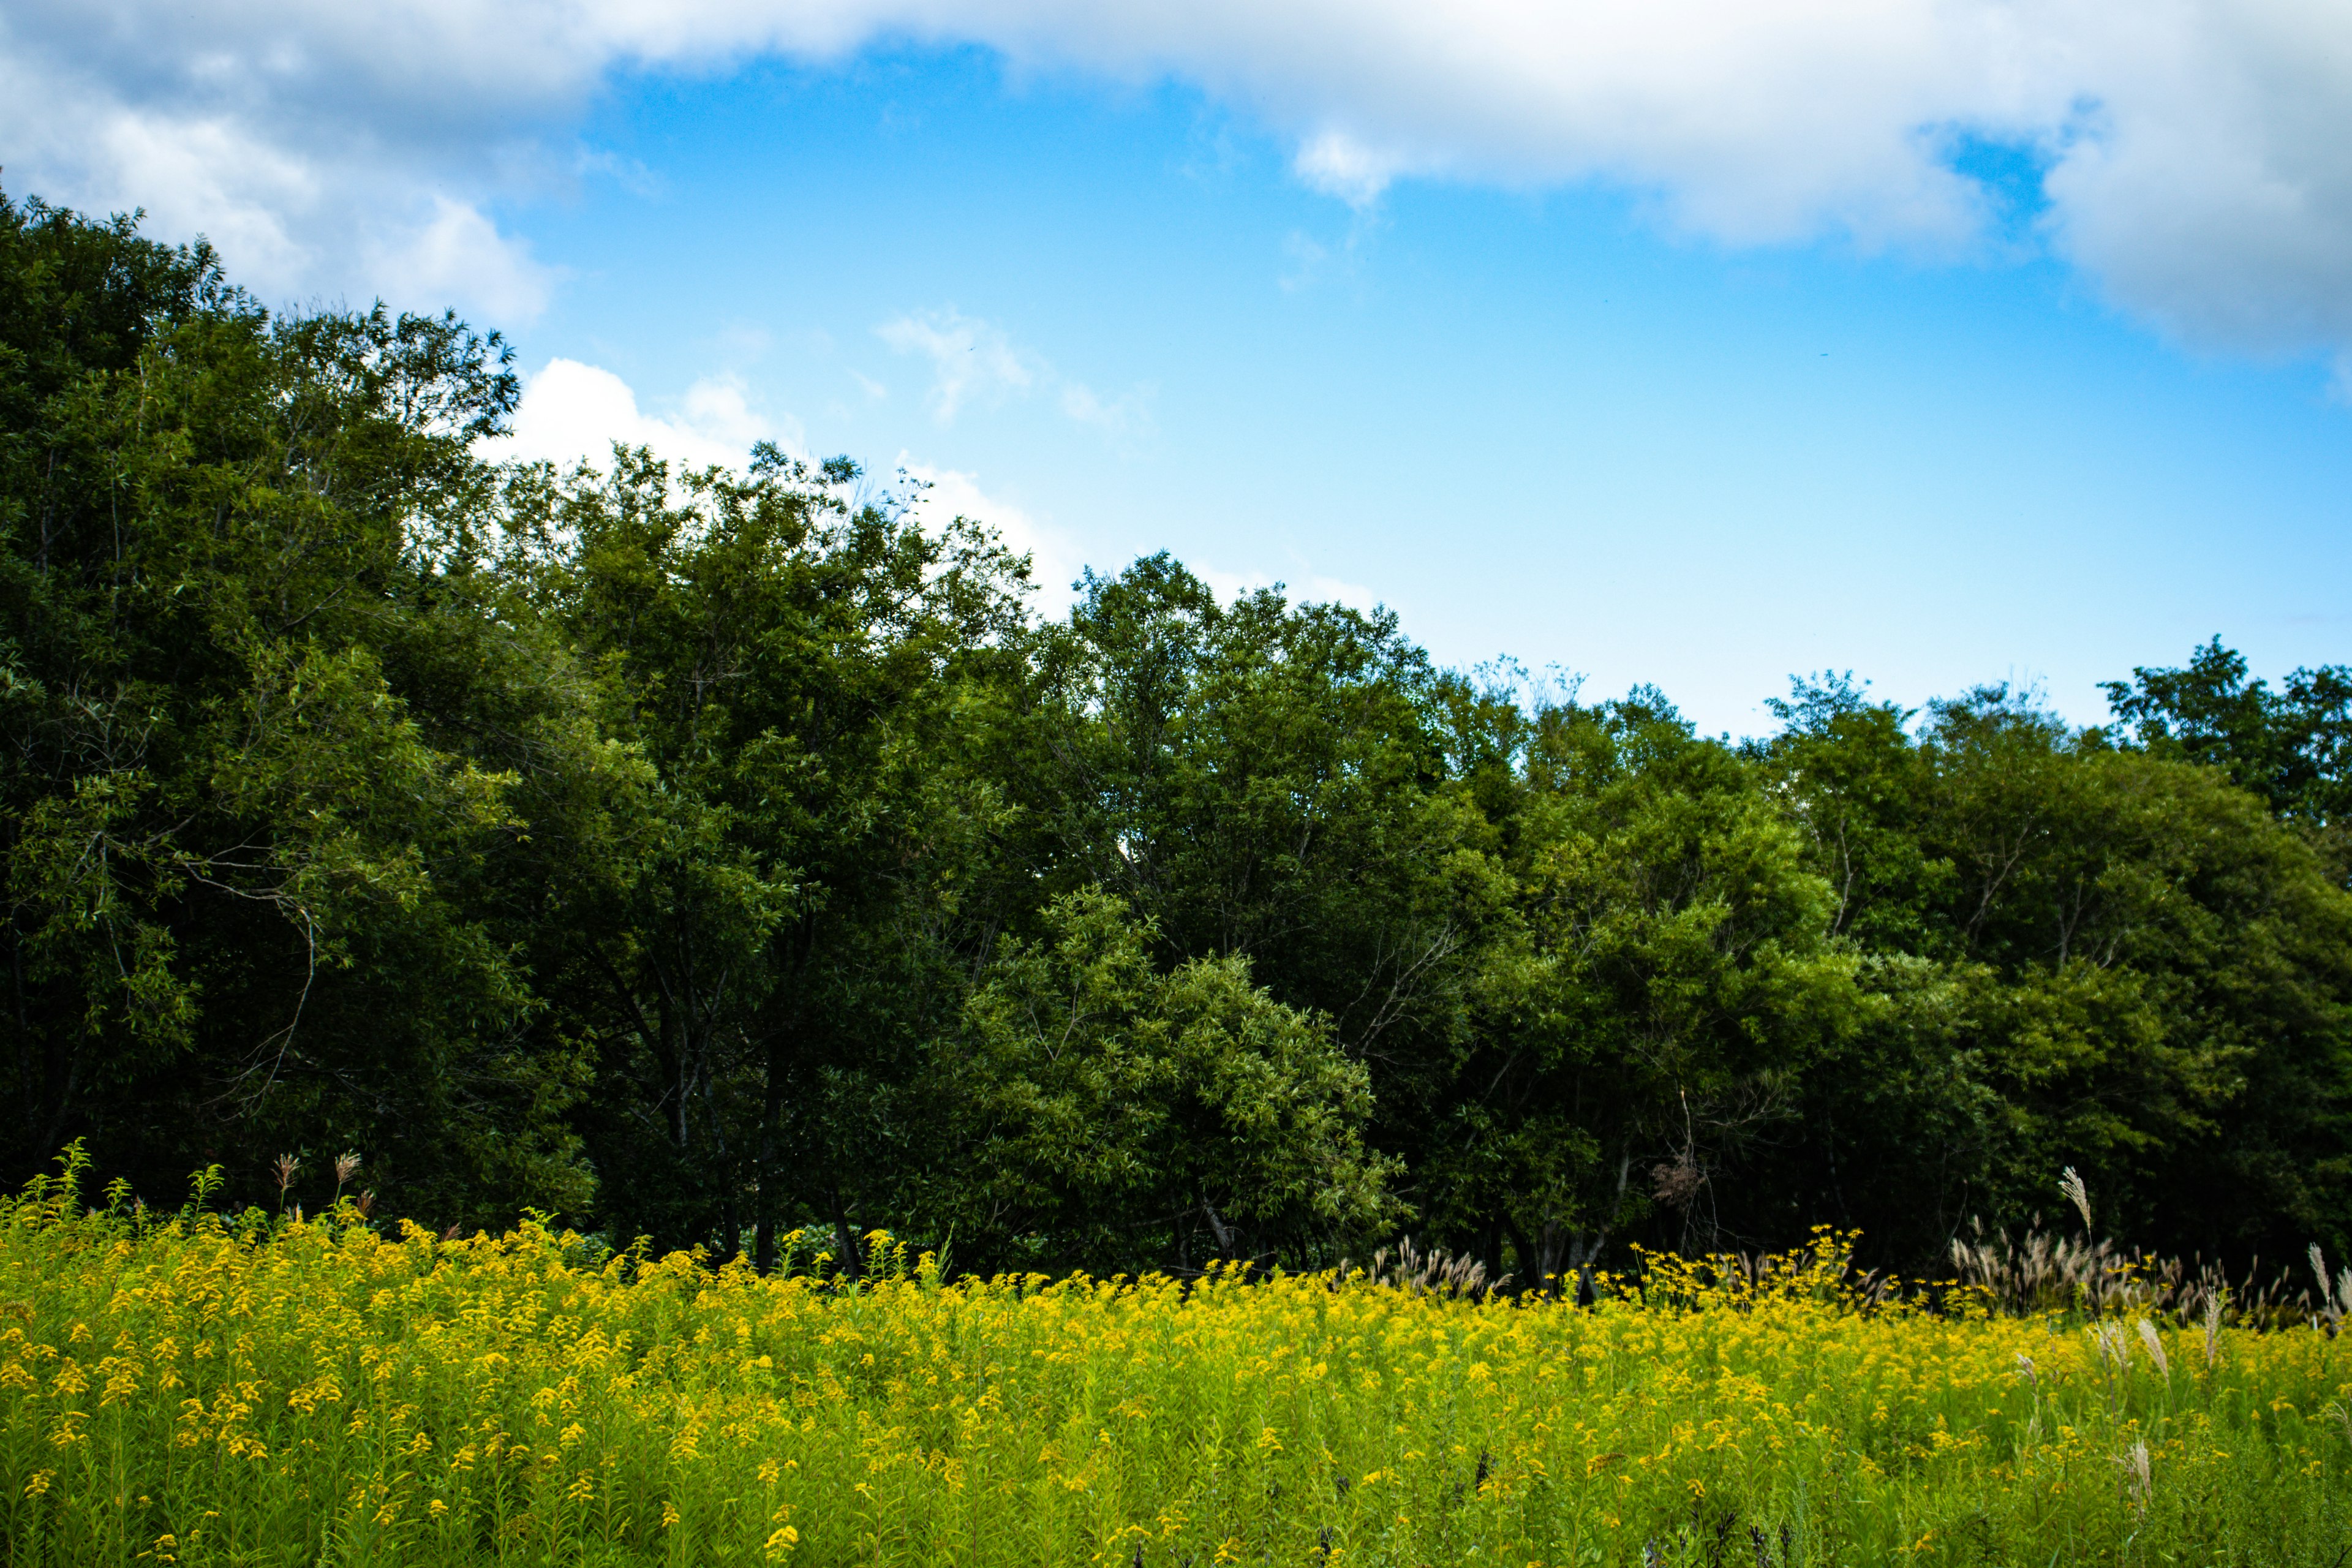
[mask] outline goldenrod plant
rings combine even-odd
[[[774,1270],[607,1247],[533,1216],[501,1235],[376,1229],[347,1197],[319,1215],[140,1211],[120,1184],[92,1205],[72,1159],[0,1209],[0,1556],[12,1564],[949,1563],[1331,1564],[2336,1563],[2352,1544],[2352,1369],[2324,1326],[2261,1331],[2149,1315],[2000,1314],[1976,1289],[1856,1282],[1848,1235],[1749,1263],[1651,1256],[1586,1305],[1537,1290],[1421,1289],[1404,1269],[1288,1274],[1215,1268],[1202,1279],[955,1279],[877,1232],[856,1277],[793,1234]]]

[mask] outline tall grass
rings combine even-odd
[[[2058,1190],[2081,1217],[2083,1230],[2074,1237],[2045,1230],[2038,1214],[2021,1236],[1987,1230],[1979,1220],[1950,1242],[1949,1259],[1957,1280],[1974,1287],[1990,1305],[2020,1316],[2072,1310],[2094,1316],[2161,1313],[2183,1320],[2212,1318],[2251,1327],[2278,1327],[2299,1323],[2322,1326],[2333,1336],[2352,1309],[2352,1268],[2332,1278],[2318,1245],[2310,1246],[2307,1259],[2318,1293],[2291,1271],[2265,1273],[2258,1257],[2234,1279],[2218,1262],[2130,1253],[2095,1233],[2091,1196],[2074,1168],[2063,1171]]]
[[[2113,1318],[1994,1316],[1962,1290],[1932,1312],[1882,1288],[1856,1295],[1837,1238],[1767,1266],[1727,1270],[1655,1258],[1637,1289],[1587,1308],[1328,1278],[954,1280],[877,1242],[868,1279],[851,1288],[799,1268],[767,1277],[686,1257],[611,1256],[538,1223],[461,1240],[372,1228],[347,1203],[315,1219],[92,1210],[67,1180],[0,1205],[0,1546],[11,1564],[583,1563],[1652,1564],[2341,1563],[2352,1550],[2352,1365],[2326,1332]]]

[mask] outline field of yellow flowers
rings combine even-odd
[[[9,1564],[609,1563],[1454,1564],[2289,1563],[2343,1563],[2352,1544],[2352,1365],[2325,1334],[1877,1306],[1850,1293],[1832,1242],[1758,1280],[1654,1259],[1641,1290],[1598,1303],[1454,1300],[1323,1275],[1255,1281],[945,1280],[924,1260],[889,1259],[863,1285],[603,1251],[539,1224],[458,1241],[373,1229],[347,1204],[317,1219],[138,1215],[49,1180],[0,1206],[0,1549]]]

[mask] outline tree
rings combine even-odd
[[[1452,775],[1444,683],[1388,614],[1292,603],[1272,589],[1224,603],[1164,554],[1138,562],[1117,578],[1090,577],[1066,624],[1043,632],[1036,658],[1045,697],[1029,765],[1013,786],[1034,829],[1044,881],[1060,894],[1098,887],[1126,901],[1153,935],[1161,968],[1208,959],[1246,959],[1253,980],[1285,1005],[1326,1019],[1341,1051],[1367,1067],[1375,1097],[1371,1143],[1411,1161],[1426,1135],[1433,1096],[1449,1083],[1496,943],[1510,941],[1512,889],[1484,816]],[[1423,1199],[1416,1178],[1399,1195],[1417,1207]]]
[[[1854,955],[1828,934],[1832,897],[1752,766],[1726,746],[1702,739],[1654,692],[1638,690],[1621,702],[1539,704],[1525,730],[1520,795],[1505,826],[1528,962],[1523,977],[1485,1017],[1420,1169],[1427,1184],[1454,1171],[1453,1205],[1509,1238],[1524,1270],[1550,1275],[1570,1254],[1588,1258],[1600,1238],[1640,1226],[1656,1242],[1714,1245],[1780,1234],[1788,1216],[1738,1195],[1759,1149],[1789,1131],[1807,1070],[1855,1024]]]
[[[13,1032],[11,1162],[28,1168],[67,1138],[86,1133],[118,1166],[162,1183],[231,1149],[246,1181],[258,1182],[257,1149],[352,1144],[370,1149],[374,1178],[415,1212],[460,1216],[584,1200],[586,1184],[562,1118],[577,1069],[565,1055],[519,1048],[532,998],[490,916],[493,889],[520,830],[507,798],[514,777],[451,744],[444,720],[503,675],[551,668],[550,650],[462,678],[459,691],[415,689],[402,655],[479,616],[478,598],[446,577],[438,554],[482,494],[472,442],[499,428],[517,391],[502,345],[446,319],[348,313],[275,321],[224,279],[209,251],[156,247],[124,218],[103,224],[0,201],[0,617],[7,745],[0,775]]]
[[[569,472],[484,461],[518,395],[503,345],[454,320],[367,310],[274,319],[228,283],[210,252],[0,198],[0,888],[5,888],[5,1159],[28,1173],[74,1136],[158,1194],[215,1159],[254,1196],[271,1156],[361,1150],[386,1205],[441,1224],[501,1220],[525,1203],[768,1266],[787,1226],[829,1226],[845,1268],[877,1224],[1003,1267],[1193,1268],[1215,1253],[1314,1264],[1400,1226],[1526,1278],[1590,1264],[1608,1239],[1685,1247],[1779,1245],[1822,1219],[1860,1225],[1886,1261],[1932,1262],[1969,1215],[2015,1222],[2074,1164],[2131,1240],[2232,1254],[2341,1245],[2352,1180],[2352,671],[2326,666],[2265,685],[2221,643],[2109,687],[2116,726],[2082,731],[2004,687],[1906,710],[1837,676],[1797,682],[1761,741],[1705,740],[1654,689],[1600,704],[1530,692],[1516,668],[1441,671],[1389,615],[1257,592],[1224,601],[1164,553],[1087,580],[1068,617],[1040,625],[1025,610],[1026,565],[964,520],[932,530],[844,458],[814,465],[756,447],[746,468],[677,472],[638,450]]]
[[[1017,660],[1025,565],[965,522],[929,533],[903,508],[844,500],[856,470],[844,459],[814,468],[762,447],[744,475],[716,469],[678,476],[644,452],[616,451],[611,473],[519,473],[508,499],[516,574],[531,581],[534,602],[601,677],[604,728],[645,758],[656,780],[641,832],[582,889],[548,966],[597,1041],[605,1080],[592,1123],[613,1220],[670,1243],[709,1239],[769,1265],[780,1229],[812,1213],[832,1222],[853,1268],[858,1224],[894,1218],[894,1190],[919,1159],[919,1113],[902,1102],[929,1041],[958,1016],[963,971],[984,947],[987,913],[962,905],[999,812],[991,781],[965,765],[997,681]]]
[[[2076,1164],[2100,1186],[2116,1222],[2147,1240],[2242,1256],[2332,1230],[2337,1131],[2346,1102],[2346,900],[2306,837],[2211,768],[2137,751],[2116,752],[2098,732],[2080,733],[2001,687],[1937,704],[1916,735],[1904,713],[1801,688],[1784,733],[1758,752],[1779,775],[1817,864],[1845,889],[1839,923],[1864,939],[1871,1021],[1810,1100],[1804,1152],[1772,1178],[1804,1207],[1859,1225],[1898,1255],[1928,1256],[1971,1214],[2011,1223],[2046,1202],[2049,1170]]]
[[[931,1103],[958,1121],[961,1142],[951,1184],[940,1198],[968,1256],[990,1268],[1196,1268],[1216,1258],[1332,1262],[1352,1243],[1379,1238],[1398,1215],[1384,1186],[1395,1165],[1366,1149],[1360,1135],[1372,1106],[1367,1071],[1339,1050],[1328,1021],[1285,1005],[1251,984],[1248,963],[1237,955],[1192,959],[1163,973],[1150,960],[1155,934],[1111,895],[1090,891],[1058,900],[1045,913],[1044,941],[1010,941],[967,1006],[967,1047],[937,1079]]]
[[[2152,755],[2204,763],[2222,769],[2233,782],[2264,799],[2275,813],[2319,826],[2344,824],[2352,815],[2352,666],[2298,668],[2287,677],[2284,689],[2273,692],[2263,680],[2248,679],[2247,662],[2216,637],[2195,650],[2188,666],[2176,668],[2135,668],[2132,680],[2104,682],[2111,710],[2138,747]]]

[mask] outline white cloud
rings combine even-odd
[[[1342,200],[1360,211],[1372,205],[1404,166],[1402,161],[1375,153],[1342,132],[1327,130],[1304,142],[1294,158],[1294,170],[1308,186]]]
[[[941,527],[958,516],[989,526],[1009,549],[1030,555],[1037,591],[1032,605],[1049,617],[1064,613],[1076,597],[1072,586],[1084,566],[1070,541],[1019,506],[984,494],[974,473],[920,463],[902,451],[897,467],[922,488],[915,506],[918,518],[929,528]]]
[[[434,45],[449,31],[415,14],[375,33],[362,12],[248,4],[224,11],[139,4],[70,5],[35,0],[0,11],[0,140],[9,192],[97,211],[147,210],[150,233],[172,240],[208,237],[236,279],[273,301],[383,298],[399,307],[436,310],[454,303],[498,326],[529,320],[543,307],[552,276],[485,213],[485,202],[514,180],[499,167],[530,142],[506,110],[533,107],[530,94],[500,94],[491,61],[458,54],[443,60]]]
[[[1419,0],[515,0],[495,6],[409,0],[360,7],[258,0],[189,8],[152,0],[21,0],[0,17],[0,130],[11,187],[100,205],[150,205],[163,232],[208,231],[241,273],[274,288],[400,291],[391,258],[460,239],[504,265],[419,275],[524,311],[547,279],[489,224],[495,201],[532,192],[583,161],[549,154],[611,72],[653,67],[712,70],[761,53],[835,59],[878,37],[991,45],[1021,60],[1142,79],[1173,77],[1253,111],[1294,146],[1298,177],[1361,207],[1402,176],[1537,184],[1600,179],[1641,195],[1669,226],[1738,245],[1847,234],[1862,243],[1965,253],[1996,204],[1951,164],[1953,146],[1972,137],[2023,148],[2046,165],[2047,238],[2123,304],[2194,342],[2255,350],[2352,346],[2352,16],[2339,0],[1596,0],[1568,5],[1496,0],[1438,7]],[[934,393],[944,417],[981,388],[969,379]]]
[[[465,299],[493,321],[530,321],[545,308],[553,276],[476,208],[438,195],[433,198],[435,216],[419,229],[398,236],[373,270],[383,276],[396,277],[426,300]]]
[[[696,382],[673,415],[646,414],[628,383],[608,370],[560,357],[527,377],[510,437],[483,446],[484,456],[499,460],[551,461],[564,468],[583,459],[600,468],[608,463],[613,444],[646,447],[674,463],[696,468],[714,464],[741,468],[754,442],[771,439],[788,453],[805,456],[805,437],[796,420],[767,416],[751,406],[740,384],[726,377]],[[1021,506],[985,493],[975,473],[931,465],[901,451],[896,468],[912,481],[914,514],[928,527],[940,528],[960,516],[989,526],[1006,546],[1032,557],[1035,607],[1050,616],[1066,610],[1082,563],[1067,538]]]
[[[1389,601],[1368,585],[1305,570],[1293,574],[1277,575],[1256,570],[1235,572],[1209,567],[1193,568],[1196,575],[1221,599],[1229,600],[1268,588],[1280,589],[1293,604],[1335,603],[1370,613]]]
[[[1063,414],[1073,421],[1097,429],[1123,443],[1149,436],[1156,429],[1151,412],[1152,388],[1143,385],[1114,397],[1104,397],[1081,382],[1064,381],[1060,400]]]
[[[1038,366],[1033,356],[1017,348],[1003,330],[987,321],[965,317],[952,307],[899,317],[878,327],[876,333],[896,352],[924,354],[934,363],[930,400],[935,417],[943,425],[951,423],[969,399],[999,402],[1007,391],[1026,391],[1036,378]]]
[[[1064,376],[1042,356],[1016,343],[1002,327],[987,321],[965,316],[950,306],[894,318],[875,331],[895,351],[929,357],[934,369],[929,398],[938,423],[948,426],[969,403],[999,404],[1010,394],[1024,394],[1039,386],[1058,388],[1059,409],[1072,421],[1094,428],[1122,447],[1152,434],[1152,388],[1144,384],[1108,398],[1084,383]],[[887,390],[860,374],[855,376],[871,397],[880,398]]]
[[[582,458],[600,466],[608,461],[613,443],[646,447],[675,464],[696,468],[715,464],[741,468],[754,443],[770,439],[789,452],[803,452],[806,441],[797,421],[767,416],[751,406],[741,384],[730,378],[709,378],[693,384],[675,413],[661,416],[642,412],[633,389],[612,371],[559,357],[527,378],[509,438],[486,446],[488,456],[530,461],[550,460],[563,468]]]
[[[2115,82],[2099,109],[2106,122],[2066,147],[2048,177],[2054,231],[2065,253],[2104,279],[2113,291],[2193,341],[2284,349],[2318,342],[2352,348],[2352,13],[2340,6],[2256,0],[2233,5],[2171,4],[2156,11],[2148,29],[2117,27],[2105,65]]]

